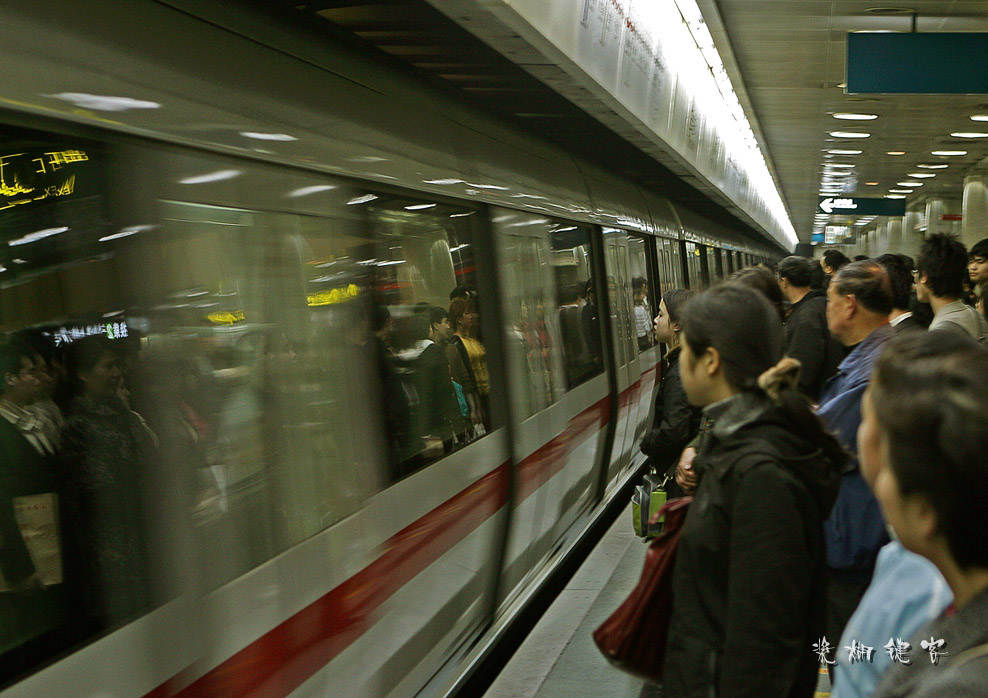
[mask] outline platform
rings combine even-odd
[[[594,645],[591,634],[626,597],[639,578],[646,549],[644,543],[631,530],[630,504],[610,528],[485,694],[483,698],[639,698],[643,682],[611,666]]]

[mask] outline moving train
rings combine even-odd
[[[637,445],[649,421],[661,351],[644,325],[667,288],[704,286],[746,265],[778,256],[781,251],[719,225],[553,146],[377,65],[346,47],[317,42],[224,5],[166,2],[88,3],[10,1],[0,9],[0,138],[0,331],[40,333],[59,355],[92,335],[107,337],[126,359],[125,386],[157,443],[134,499],[143,502],[137,526],[147,547],[150,601],[138,610],[107,615],[88,634],[60,642],[8,632],[0,638],[0,687],[4,696],[311,696],[382,697],[450,695],[494,646],[579,538],[642,466]],[[457,407],[461,425],[440,438],[423,428],[435,398],[416,390],[416,358],[438,338],[425,318],[465,287],[469,297],[455,321],[473,348],[468,360],[483,413]],[[99,520],[60,520],[62,531],[100,527]],[[73,580],[53,572],[46,593]]]

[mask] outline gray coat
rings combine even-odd
[[[985,589],[951,617],[943,616],[928,623],[909,639],[912,648],[909,655],[910,664],[897,663],[886,673],[873,698],[967,698],[982,698],[988,695],[988,589]],[[929,640],[945,640],[942,650],[947,656],[941,656],[937,665],[932,664],[929,653],[920,646],[923,640]]]

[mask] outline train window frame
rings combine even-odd
[[[636,315],[636,341],[639,356],[646,352],[657,344],[654,337],[654,318],[657,306],[661,300],[661,296],[656,297],[656,274],[654,266],[655,246],[654,236],[628,231],[629,247],[629,255],[631,251],[630,241],[640,241],[644,257],[645,285],[646,290],[644,307],[647,317],[646,341],[643,343],[641,336],[637,334],[637,304],[633,307],[633,311]]]

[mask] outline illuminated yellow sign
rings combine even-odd
[[[0,210],[53,197],[67,196],[75,192],[76,176],[72,175],[60,182],[48,184],[49,180],[33,185],[25,180],[41,179],[46,175],[50,176],[67,165],[88,161],[89,157],[85,151],[79,150],[46,151],[39,157],[30,157],[28,153],[19,153],[0,156],[0,196],[5,197],[0,202]]]
[[[227,311],[210,313],[210,314],[206,316],[209,321],[215,324],[222,324],[231,325],[245,321],[245,316],[242,310],[239,310],[231,312]]]
[[[359,287],[355,284],[349,284],[347,287],[343,287],[322,291],[307,295],[307,305],[310,307],[316,307],[329,305],[342,302],[358,296],[360,292]]]

